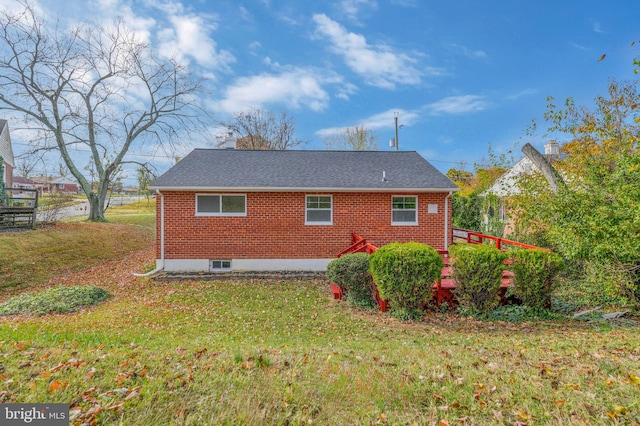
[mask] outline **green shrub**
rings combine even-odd
[[[370,256],[370,271],[377,287],[381,298],[390,301],[392,314],[402,319],[408,318],[412,319],[419,318],[422,312],[422,308],[433,296],[432,284],[440,277],[443,265],[442,259],[436,250],[425,244],[412,242],[403,244],[399,243],[388,244],[380,248]]]
[[[76,311],[85,306],[90,306],[106,299],[110,296],[104,289],[93,286],[79,286],[65,287],[61,286],[44,290],[36,293],[19,295],[8,300],[0,305],[0,315],[31,314],[42,315],[50,313],[64,313]]]
[[[513,286],[509,292],[514,295],[525,305],[535,309],[550,308],[550,297],[555,287],[557,276],[564,267],[564,260],[556,253],[543,250],[533,249],[528,250],[520,249],[511,251],[510,256],[513,262],[509,269],[514,273]]]
[[[640,294],[637,274],[632,265],[626,265],[616,261],[591,260],[582,263],[577,271],[573,270],[567,282],[568,289],[562,289],[562,294],[575,293],[573,299],[583,307],[606,306],[624,306],[637,304],[640,299]]]
[[[458,244],[450,247],[449,251],[452,265],[452,275],[456,282],[455,297],[461,307],[473,314],[483,314],[487,313],[496,307],[499,301],[498,292],[500,288],[503,272],[505,268],[504,261],[508,256],[494,247],[486,245]]]
[[[369,272],[369,255],[365,253],[344,254],[339,258],[333,259],[328,265],[326,274],[328,279],[346,291],[345,298],[350,305],[365,308],[372,308],[376,302],[374,296],[371,276]]]

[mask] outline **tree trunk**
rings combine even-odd
[[[543,155],[530,144],[528,143],[523,146],[522,151],[537,167],[547,180],[553,192],[557,193],[559,185],[564,183],[562,178],[554,167],[550,163],[544,155]]]
[[[101,197],[99,197],[97,193],[91,192],[88,197],[89,205],[89,216],[88,221],[97,222],[106,222],[106,219],[104,215],[104,202],[101,202]]]

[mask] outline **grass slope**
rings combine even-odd
[[[190,282],[158,283],[130,275],[154,259],[152,247],[78,271],[55,276],[43,285],[99,285],[114,295],[108,301],[75,314],[0,318],[0,402],[63,402],[72,404],[73,423],[126,425],[309,424],[565,424],[640,423],[638,395],[640,391],[640,336],[636,330],[598,329],[571,323],[512,324],[479,322],[444,314],[427,314],[422,323],[404,324],[380,313],[358,311],[332,299],[326,282]]]
[[[63,273],[79,271],[115,258],[120,258],[134,251],[149,247],[154,238],[153,231],[155,227],[154,203],[148,205],[144,202],[113,208],[107,218],[112,223],[106,224],[78,222],[72,223],[60,223],[34,231],[30,230],[18,233],[0,233],[0,298],[13,288],[23,290],[44,282]],[[139,227],[124,226],[124,224],[135,224]]]
[[[178,283],[122,282],[110,288],[117,296],[97,307],[75,315],[34,318],[11,318],[0,330],[0,352],[5,354],[0,395],[4,402],[73,402],[78,422],[96,419],[99,424],[159,425],[168,424],[317,424],[427,424],[464,419],[471,424],[521,423],[568,424],[598,424],[616,418],[624,422],[638,421],[640,339],[635,331],[610,330],[602,331],[563,324],[515,326],[483,323],[439,315],[430,316],[423,324],[402,324],[383,314],[358,312],[330,299],[326,283],[246,282],[182,282]]]

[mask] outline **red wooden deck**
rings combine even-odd
[[[434,298],[437,305],[444,303],[451,305],[455,305],[454,291],[456,287],[455,280],[452,278],[449,254],[447,250],[438,250],[444,262],[440,279],[433,284]],[[520,247],[530,249],[542,249],[542,248],[483,234],[477,232],[454,228],[454,242],[464,242],[474,244],[483,244],[486,239],[495,243],[496,248],[504,250],[506,246]],[[363,238],[356,233],[352,233],[352,245],[347,248],[338,254],[337,258],[345,254],[363,252],[370,254],[376,251],[377,247],[369,243]],[[503,303],[506,301],[505,297],[506,291],[512,284],[513,272],[504,269],[501,286],[499,294]],[[388,310],[388,301],[381,299],[374,282],[374,294],[378,302],[380,310],[384,312]],[[344,291],[332,283],[332,289],[335,299],[341,299]],[[505,266],[509,265],[510,261],[506,260]]]

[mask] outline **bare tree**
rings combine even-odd
[[[230,121],[221,123],[222,126],[227,128],[237,139],[237,149],[244,149],[271,150],[283,150],[292,149],[302,144],[303,141],[294,137],[295,129],[294,120],[286,112],[282,112],[278,119],[271,111],[256,109],[252,109],[248,111],[236,113]]]
[[[343,150],[370,151],[378,149],[377,138],[373,133],[362,125],[358,126],[348,127],[336,134],[323,138],[323,142],[328,149]]]
[[[42,157],[44,153],[37,153],[29,152],[15,158],[16,167],[15,169],[19,175],[27,179],[31,177],[34,170],[39,162],[43,161]]]
[[[118,20],[108,27],[83,23],[69,29],[58,26],[49,29],[30,4],[20,1],[23,9],[20,13],[0,12],[0,109],[21,113],[30,129],[38,130],[40,137],[32,142],[36,151],[57,151],[71,174],[77,179],[89,202],[90,208],[89,220],[104,221],[105,200],[110,183],[124,164],[137,162],[129,160],[127,155],[132,146],[155,142],[168,148],[181,136],[180,131],[197,131],[205,129],[208,115],[199,108],[197,95],[201,92],[201,81],[193,78],[184,67],[173,60],[165,60],[155,55],[150,46],[142,42]],[[93,188],[82,167],[90,161],[95,169],[97,185]],[[88,152],[89,160],[77,154],[75,151]]]

